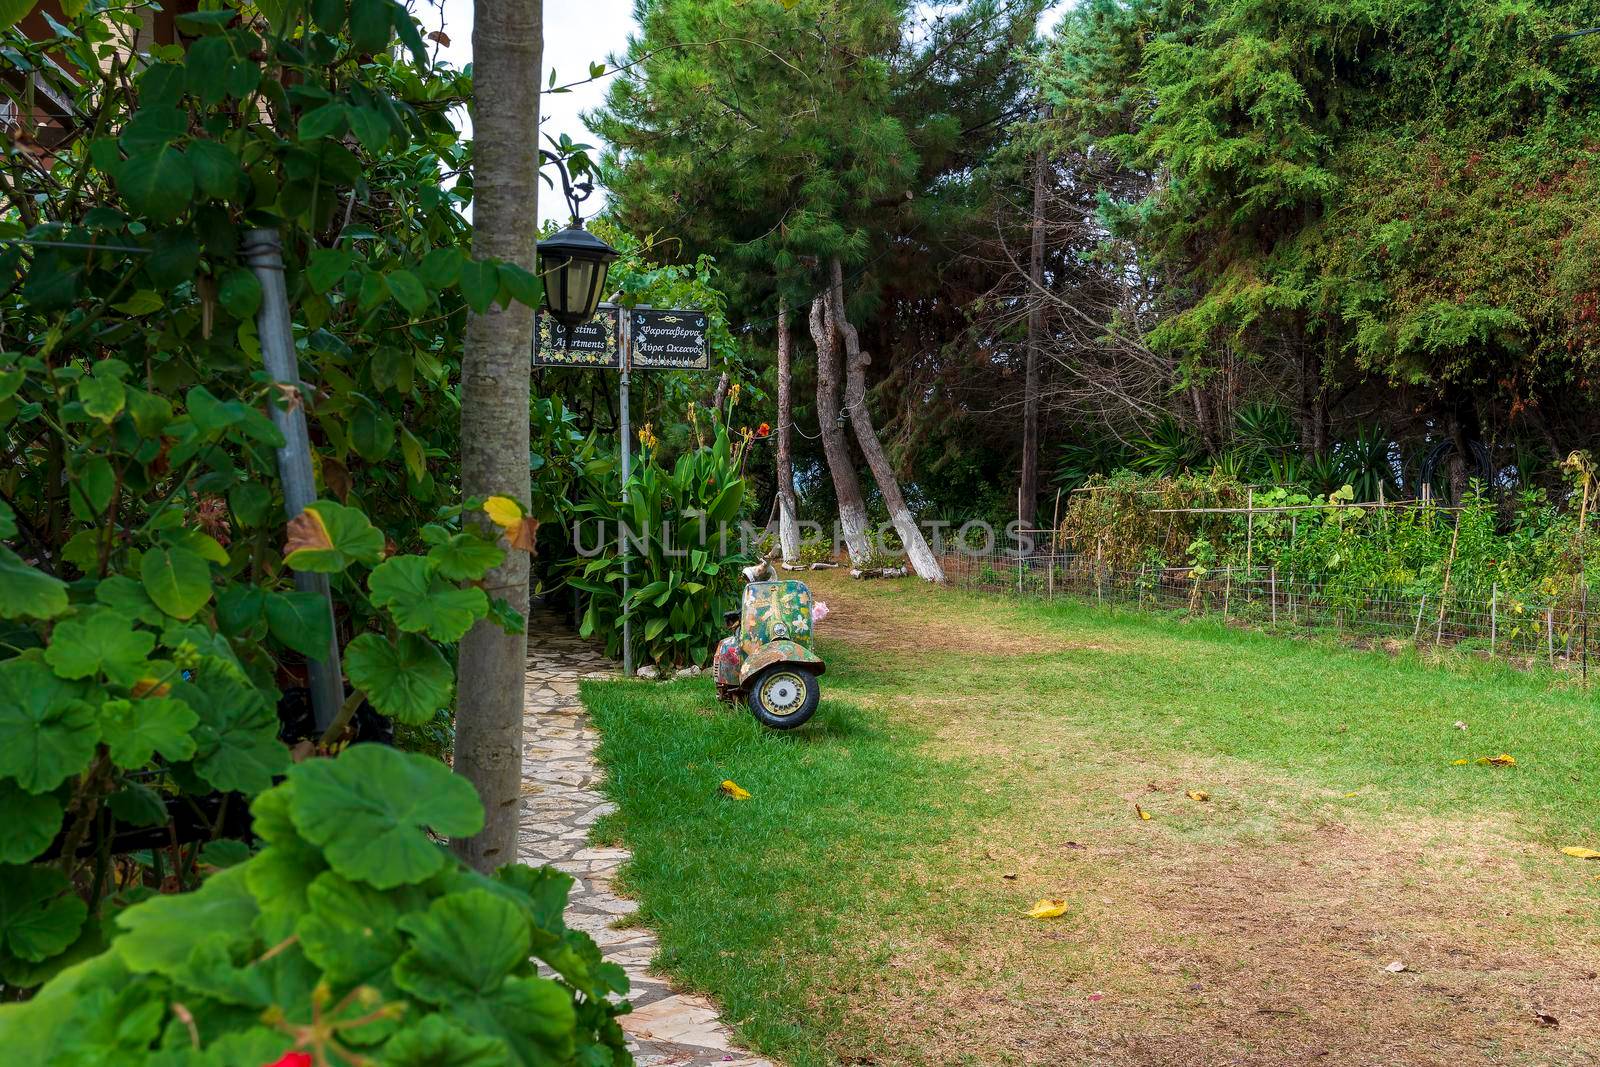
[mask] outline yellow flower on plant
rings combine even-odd
[[[658,438],[653,434],[651,423],[647,423],[641,427],[638,433],[639,442],[642,448],[650,449],[654,449],[658,442]]]
[[[730,407],[737,404],[740,396],[740,383],[734,381],[730,388],[729,395]]]

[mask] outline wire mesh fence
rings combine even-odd
[[[1064,598],[1127,607],[1207,616],[1282,633],[1321,633],[1392,648],[1410,645],[1425,649],[1446,649],[1503,660],[1525,667],[1538,665],[1581,671],[1586,678],[1596,620],[1580,593],[1539,599],[1504,596],[1493,588],[1488,600],[1460,597],[1445,586],[1412,594],[1386,588],[1332,587],[1299,579],[1272,566],[1203,568],[1146,566],[1135,570],[1113,568],[1095,554],[1059,550],[1052,531],[1023,531],[1016,544],[948,555],[942,560],[948,581],[959,589],[1041,599]]]

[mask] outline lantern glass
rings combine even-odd
[[[540,266],[545,288],[547,312],[570,331],[592,318],[600,300],[609,266],[618,256],[616,250],[583,229],[580,223],[576,222],[544,241],[539,242]]]

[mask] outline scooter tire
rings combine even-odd
[[[757,721],[772,729],[789,730],[801,726],[814,715],[820,699],[820,683],[816,672],[791,664],[779,663],[766,668],[751,681],[747,690],[747,706]]]

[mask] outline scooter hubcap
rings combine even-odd
[[[802,680],[792,673],[785,672],[774,675],[765,681],[761,690],[761,700],[768,710],[779,715],[785,714],[800,704],[804,696],[804,685]]]

